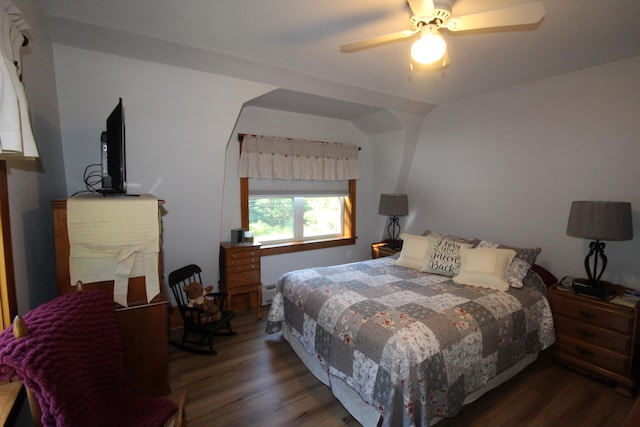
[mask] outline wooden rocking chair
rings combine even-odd
[[[200,307],[190,305],[188,296],[184,288],[192,283],[197,282],[202,284],[200,267],[195,264],[191,264],[169,273],[168,281],[183,321],[183,331],[181,343],[171,343],[186,351],[201,354],[214,355],[218,353],[213,349],[213,336],[221,336],[236,335],[231,326],[230,319],[235,316],[236,312],[225,310],[224,303],[227,292],[215,292],[207,293],[205,297],[209,302],[215,304],[219,313],[216,319]],[[189,335],[196,335],[197,339],[191,339]]]

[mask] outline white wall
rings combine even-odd
[[[372,142],[371,147],[374,173],[372,177],[372,185],[375,190],[372,196],[372,202],[366,209],[373,214],[374,237],[371,241],[379,241],[389,238],[386,231],[386,227],[388,223],[388,217],[378,214],[380,194],[402,192],[403,188],[398,188],[398,174],[402,167],[403,154],[405,150],[404,138],[405,132],[403,129],[390,132],[386,132],[370,136]],[[405,218],[400,218],[401,227],[403,227]]]
[[[27,161],[11,160],[7,162],[11,229],[18,311],[24,313],[36,306],[53,298],[57,293],[55,278],[55,268],[51,200],[63,196],[65,192],[64,168],[60,135],[52,48],[46,20],[38,0],[23,0],[17,4],[30,26],[28,47],[22,49],[22,60],[23,83],[29,104],[32,127],[40,155],[40,159]]]
[[[638,57],[481,96],[436,108],[425,119],[407,186],[412,211],[407,228],[418,234],[427,227],[466,236],[484,238],[523,247],[542,247],[540,262],[558,276],[570,275],[584,277],[583,259],[587,252],[588,241],[566,236],[565,232],[571,202],[575,200],[611,200],[632,202],[635,237],[631,242],[607,242],[606,252],[609,262],[604,279],[640,288],[640,192],[638,188],[640,181],[640,57]]]
[[[229,229],[240,226],[237,133],[250,133],[354,143],[364,148],[359,152],[361,175],[357,190],[357,245],[268,257],[263,262],[263,282],[272,284],[281,274],[293,268],[341,263],[369,258],[370,242],[379,240],[385,218],[376,214],[380,190],[393,191],[402,164],[404,131],[368,136],[347,121],[254,107],[241,108],[245,102],[274,88],[267,85],[171,66],[54,44],[68,195],[86,189],[82,180],[84,167],[99,162],[99,135],[105,128],[105,119],[122,96],[125,109],[129,193],[151,193],[166,201],[163,222],[164,274],[189,263],[199,264],[203,269],[205,282],[214,283],[219,279],[218,265],[219,243],[229,239]],[[385,157],[383,163],[373,158]],[[395,184],[386,185],[387,179]]]
[[[224,153],[243,103],[273,88],[266,85],[170,66],[54,44],[55,58],[68,191],[69,195],[85,188],[82,179],[84,167],[99,162],[99,139],[108,115],[122,96],[125,110],[127,170],[130,193],[151,193],[164,200],[163,231],[164,267],[165,275],[177,268],[190,263],[199,264],[205,273],[203,279],[212,282],[217,281],[220,226],[224,207],[222,202],[225,160]]]

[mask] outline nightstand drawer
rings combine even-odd
[[[629,361],[629,357],[612,352],[590,345],[586,343],[559,336],[556,343],[559,351],[558,356],[560,358],[567,356],[574,359],[579,360],[582,364],[586,363],[598,369],[604,369],[618,375],[624,376],[628,376]]]
[[[631,349],[631,336],[622,334],[599,327],[594,326],[584,322],[557,315],[555,322],[556,331],[558,335],[573,339],[599,347],[624,355],[630,353]]]
[[[568,298],[554,298],[553,304],[554,306],[554,313],[562,315],[600,326],[604,326],[608,329],[616,331],[625,334],[630,334],[633,330],[634,322],[634,318],[631,311],[627,312],[611,308],[598,306],[594,300],[594,304],[581,304]]]

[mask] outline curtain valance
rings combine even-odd
[[[19,77],[20,69],[20,59],[19,50],[24,40],[23,31],[29,29],[29,25],[23,18],[19,9],[9,0],[0,0],[0,158],[11,156],[28,157],[39,157],[31,126],[26,95]]]
[[[357,145],[294,139],[277,137],[248,135],[243,138],[239,169],[240,177],[287,180],[322,180],[329,181],[359,179],[358,150]]]

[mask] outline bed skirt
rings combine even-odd
[[[378,425],[380,414],[374,407],[363,401],[359,395],[340,378],[329,374],[325,368],[310,354],[306,351],[298,339],[292,335],[289,325],[283,322],[282,329],[282,335],[287,340],[294,351],[313,375],[330,388],[333,394],[354,418],[365,427],[374,427]],[[526,354],[524,358],[492,379],[484,386],[466,396],[464,400],[465,405],[474,401],[489,391],[512,378],[537,359],[538,353],[534,354]],[[433,418],[433,425],[442,419]]]

